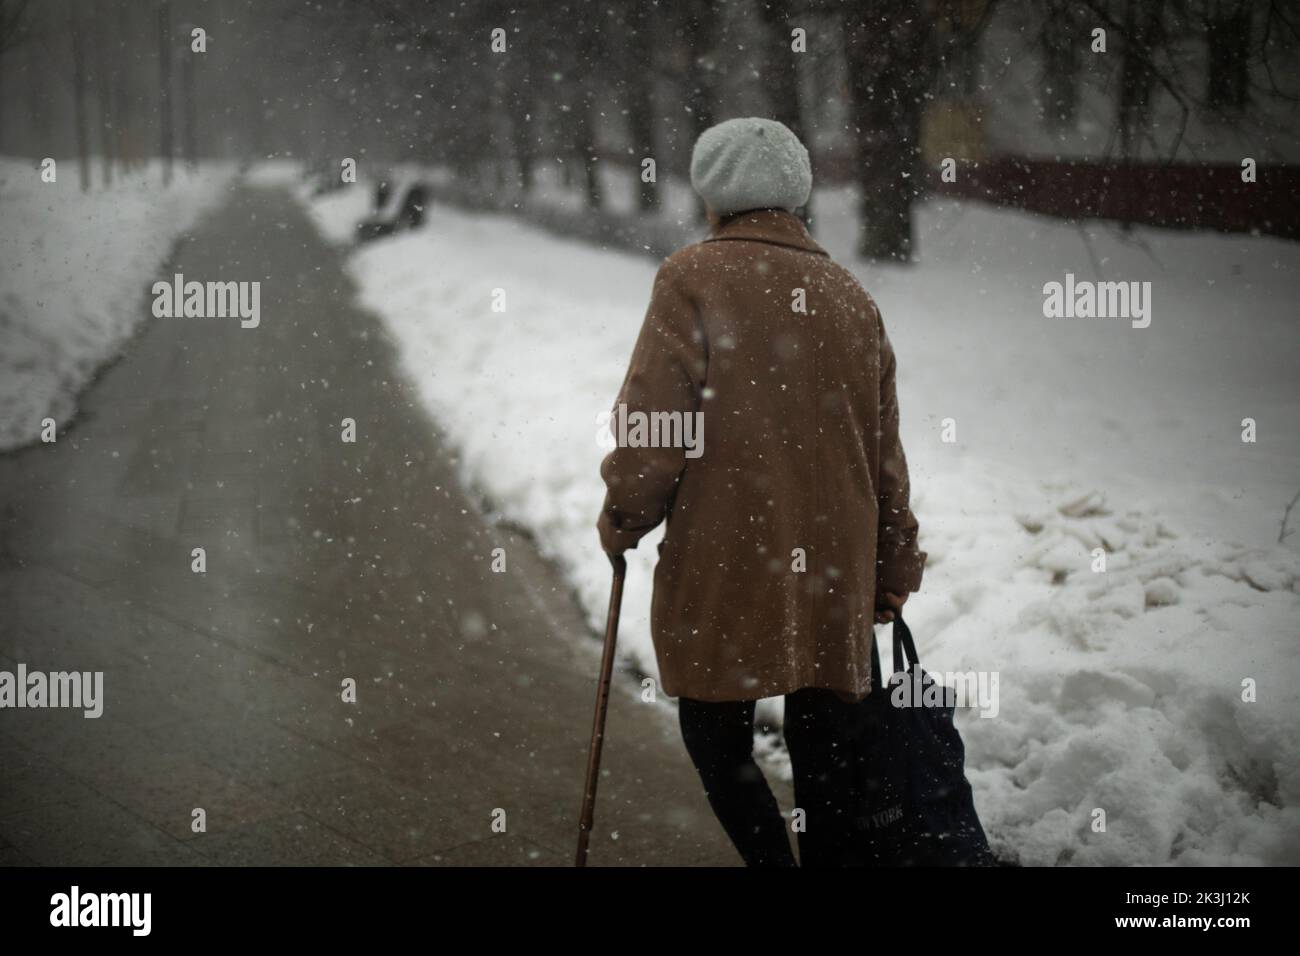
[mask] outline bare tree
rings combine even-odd
[[[530,84],[528,89],[509,90],[506,95],[509,106],[511,149],[514,157],[517,174],[517,186],[523,193],[532,189],[537,148],[536,118],[536,108]]]
[[[30,0],[0,0],[0,56],[23,41],[28,23],[28,17],[31,7]]]
[[[802,140],[806,141],[806,132],[799,92],[798,56],[791,48],[792,4],[789,0],[760,0],[759,9],[764,31],[764,77],[772,109],[772,117],[787,126]]]
[[[764,29],[764,72],[773,118],[787,126],[811,151],[811,145],[800,99],[799,54],[792,50],[792,32],[793,6],[790,0],[760,0],[759,10]],[[806,223],[811,221],[811,198],[802,212]]]
[[[1079,101],[1079,73],[1083,48],[1080,41],[1080,26],[1083,22],[1080,6],[1077,0],[1047,0],[1039,34],[1039,40],[1044,64],[1041,93],[1044,106],[1044,120],[1051,128],[1071,128],[1077,121]]]
[[[1124,15],[1124,25],[1118,101],[1118,120],[1121,158],[1126,161],[1133,158],[1137,150],[1136,141],[1146,127],[1151,91],[1155,76],[1154,63],[1154,52],[1162,43],[1164,0],[1127,0]]]
[[[18,46],[27,38],[28,18],[30,11],[30,0],[0,0],[0,62],[4,59],[6,52]],[[4,142],[4,124],[5,91],[0,88],[0,145]]]
[[[589,209],[599,209],[603,200],[599,172],[598,130],[594,121],[597,104],[596,92],[602,61],[600,54],[602,39],[598,22],[587,22],[577,38],[575,62],[572,69],[574,94],[571,106],[573,140],[572,146],[581,166],[584,193]]]
[[[95,29],[99,42],[95,44],[95,89],[99,118],[99,142],[102,186],[106,188],[112,184],[115,147],[113,111],[113,93],[114,79],[108,54],[108,38],[112,32],[112,20],[105,6],[101,5],[96,8]]]
[[[90,189],[90,166],[86,106],[86,86],[85,45],[80,12],[74,2],[68,6],[68,26],[71,45],[73,73],[73,119],[78,162],[80,187],[83,192]]]
[[[717,84],[716,45],[720,42],[721,20],[719,7],[711,0],[684,0],[678,31],[678,37],[685,41],[687,52],[685,103],[690,120],[688,128],[689,140],[687,147],[697,139],[700,134],[714,124]],[[697,199],[697,209],[702,217],[705,207],[702,199]]]
[[[860,255],[869,258],[910,261],[913,243],[911,213],[919,188],[918,163],[921,119],[934,68],[931,24],[920,0],[878,0],[867,14],[851,14],[846,17],[845,31],[851,105],[857,143],[857,168],[861,207]]]
[[[509,128],[510,145],[517,172],[517,186],[524,193],[532,188],[538,149],[538,131],[540,126],[538,111],[540,105],[537,85],[541,77],[543,60],[547,54],[533,42],[535,36],[530,29],[512,45],[506,57],[497,57],[497,72]]]
[[[182,151],[187,167],[192,170],[197,167],[198,157],[195,78],[196,62],[197,58],[192,49],[185,48],[182,55],[181,68]],[[193,27],[188,25],[183,33],[190,35]]]
[[[157,29],[159,73],[159,146],[163,167],[163,185],[168,186],[172,181],[174,149],[173,136],[171,46],[171,17],[170,0],[159,0],[157,8]]]
[[[1251,36],[1252,6],[1245,0],[1211,0],[1204,16],[1207,57],[1207,81],[1206,96],[1210,107],[1218,109],[1243,109],[1249,101],[1249,56]]]
[[[648,16],[644,5],[636,0],[629,0],[623,9],[622,31],[625,45],[622,60],[624,66],[623,87],[629,138],[639,183],[638,198],[639,208],[645,213],[657,208],[660,200],[656,182],[645,182],[641,175],[642,160],[655,157],[655,52],[656,46],[655,19]]]
[[[117,161],[117,169],[127,169],[133,158],[133,143],[134,117],[131,108],[130,75],[119,66],[113,72],[113,156]],[[122,56],[123,36],[130,36],[136,13],[129,0],[118,0],[113,6],[113,17],[117,22],[118,30],[116,56]]]

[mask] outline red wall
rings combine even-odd
[[[981,199],[1063,218],[1101,218],[1177,228],[1260,233],[1295,239],[1300,238],[1300,167],[1286,165],[1258,166],[1255,183],[1242,183],[1240,165],[1171,165],[1057,161],[1002,157],[976,164],[958,165],[956,183],[943,183],[938,170],[929,171],[925,184],[932,195]]]

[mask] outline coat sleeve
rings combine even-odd
[[[880,371],[879,398],[880,458],[878,481],[877,593],[889,591],[901,595],[919,590],[927,554],[917,548],[918,523],[910,508],[910,484],[907,464],[899,433],[899,410],[896,391],[896,363],[895,354],[877,310]]]
[[[635,423],[635,413],[674,412],[689,414],[699,413],[707,358],[706,345],[694,303],[687,294],[679,267],[666,261],[656,276],[649,306],[612,414],[611,429],[618,440],[621,419],[627,416]],[[602,547],[611,554],[635,547],[638,541],[666,517],[688,458],[683,447],[616,447],[602,460],[601,471],[607,491],[598,526]]]

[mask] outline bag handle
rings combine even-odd
[[[893,673],[899,673],[914,667],[919,669],[920,665],[919,658],[910,629],[902,617],[901,612],[895,611],[892,632],[893,654]],[[872,676],[871,681],[873,690],[882,689],[881,666],[877,641],[873,639],[871,653]]]
[[[910,629],[902,617],[900,612],[896,610],[893,625],[893,651],[895,672],[920,666],[919,658]],[[899,645],[906,656],[906,666]]]

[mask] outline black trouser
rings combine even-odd
[[[748,866],[796,866],[787,835],[787,824],[766,781],[752,756],[755,701],[711,702],[679,698],[679,714],[683,740],[698,771],[716,816]],[[863,805],[848,738],[856,708],[827,689],[807,688],[786,695],[784,734],[791,758],[797,808],[804,812],[804,829],[796,830],[802,866],[840,866],[853,864],[853,818]]]

